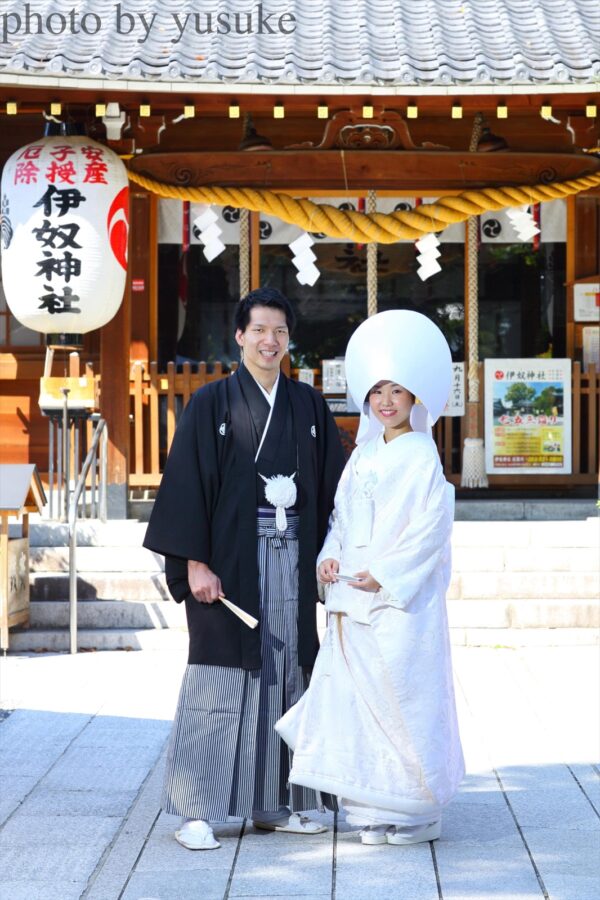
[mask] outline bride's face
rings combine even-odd
[[[369,392],[368,402],[374,415],[388,430],[406,427],[409,423],[410,414],[414,401],[414,396],[401,385],[387,381],[380,381]]]

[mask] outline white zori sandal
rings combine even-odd
[[[403,827],[390,825],[368,826],[359,832],[362,843],[368,845],[390,844],[395,845],[404,845],[430,841],[438,839],[441,834],[441,820],[419,826]]]
[[[179,830],[175,832],[175,838],[181,845],[190,850],[210,850],[220,848],[220,844],[215,838],[212,829],[205,820],[187,820]]]
[[[301,816],[297,813],[291,813],[279,817],[261,819],[253,818],[253,823],[256,828],[264,830],[297,834],[309,834],[313,835],[328,831],[328,827],[313,820],[306,816]]]

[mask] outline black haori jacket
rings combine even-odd
[[[241,371],[197,390],[186,407],[177,428],[144,541],[144,546],[166,556],[166,577],[171,594],[177,602],[185,601],[189,635],[189,663],[258,669],[261,665],[259,628],[251,630],[221,603],[205,604],[192,597],[187,579],[187,560],[204,561],[219,577],[226,597],[254,616],[260,619],[256,519],[256,429],[241,385],[248,372]],[[325,537],[338,481],[344,465],[344,456],[336,424],[323,398],[310,386],[287,379],[281,373],[274,413],[281,404],[290,403],[297,444],[297,487],[303,499],[299,511],[299,577],[298,660],[300,665],[312,667],[318,648],[316,624],[317,587],[315,569],[316,558]]]

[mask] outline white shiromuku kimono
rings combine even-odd
[[[452,799],[465,772],[457,723],[445,598],[451,574],[450,541],[454,508],[454,491],[444,478],[435,444],[429,435],[411,431],[386,444],[381,433],[355,449],[339,482],[328,535],[317,562],[337,558],[343,575],[368,570],[383,587],[376,593],[367,593],[340,582],[327,586],[325,601],[330,620],[306,694],[275,726],[294,751],[290,781],[339,796],[350,824],[416,826],[438,819],[443,806]]]

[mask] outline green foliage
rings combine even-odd
[[[514,382],[507,390],[505,396],[505,401],[508,401],[512,404],[513,408],[517,408],[524,404],[530,403],[536,395],[536,389],[523,382]]]
[[[520,260],[525,266],[539,268],[543,262],[540,252],[533,250],[533,244],[529,243],[521,244],[509,244],[489,247],[489,253],[490,259],[495,263],[499,265],[510,263],[514,260]]]
[[[536,403],[536,407],[539,413],[551,414],[553,409],[560,406],[559,398],[555,387],[551,385],[543,389],[538,396]]]

